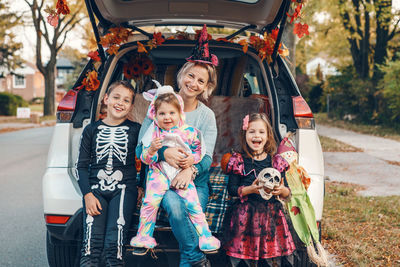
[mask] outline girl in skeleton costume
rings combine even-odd
[[[233,266],[237,266],[243,259],[248,266],[256,266],[258,260],[263,260],[271,266],[280,266],[281,257],[291,255],[295,249],[294,243],[285,218],[282,204],[278,199],[286,199],[290,197],[290,191],[284,179],[280,180],[280,173],[272,167],[271,157],[275,154],[276,144],[270,123],[264,113],[254,113],[244,118],[241,134],[242,153],[233,153],[227,165],[226,170],[229,174],[228,191],[230,195],[238,198],[226,213],[224,224],[224,246]],[[274,177],[277,181],[270,190],[262,182],[263,176]],[[286,263],[293,264],[293,256],[285,257]]]
[[[104,98],[104,103],[107,107],[107,116],[102,120],[97,121],[86,126],[82,134],[77,166],[78,181],[83,197],[84,224],[83,243],[80,266],[98,266],[103,250],[107,266],[123,266],[123,247],[126,243],[127,234],[137,198],[135,156],[135,149],[140,128],[139,124],[126,119],[133,106],[134,98],[134,89],[127,81],[119,81],[112,84]]]
[[[162,146],[177,147],[182,147],[185,151],[185,156],[193,158],[192,162],[195,164],[200,162],[205,152],[201,142],[201,135],[198,130],[184,123],[184,117],[183,100],[179,95],[175,94],[171,86],[160,86],[158,83],[158,89],[151,103],[147,114],[150,119],[153,119],[153,125],[149,127],[148,131],[142,140],[143,146],[143,150],[141,156],[141,160],[150,166],[150,170],[148,174],[145,197],[143,201],[140,213],[140,218],[137,236],[132,239],[130,243],[133,247],[142,248],[146,248],[142,254],[136,253],[138,255],[143,255],[147,253],[148,249],[153,249],[157,244],[154,238],[152,237],[153,233],[158,209],[165,193],[171,187],[171,182],[179,172],[181,170],[170,166],[167,162],[163,161],[158,162],[158,156],[157,152]],[[182,197],[189,212],[189,216],[195,227],[199,236],[199,246],[202,251],[209,252],[215,252],[220,246],[219,240],[212,236],[198,198],[197,191],[192,181],[186,189],[177,189],[176,192]],[[145,93],[145,97],[150,100],[152,95]]]

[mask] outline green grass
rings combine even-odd
[[[368,125],[352,121],[347,121],[329,118],[328,118],[326,113],[315,113],[314,116],[317,124],[319,124],[336,127],[354,131],[360,133],[389,138],[400,142],[400,131],[393,128],[377,125]]]
[[[32,112],[39,112],[43,113],[43,104],[30,104],[29,107],[30,108]]]
[[[350,145],[343,142],[339,141],[338,140],[323,136],[319,136],[323,152],[362,152],[363,150]]]
[[[334,254],[338,257],[339,263],[345,266],[400,266],[400,196],[380,197],[364,197],[356,194],[362,187],[353,184],[333,182],[327,182],[322,225],[322,237],[324,245]]]

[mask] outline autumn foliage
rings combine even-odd
[[[58,0],[56,4],[56,6],[55,10],[51,8],[48,5],[44,11],[49,14],[47,18],[47,21],[51,26],[56,27],[58,26],[59,20],[59,14],[66,15],[70,14],[70,10],[67,4],[67,1],[65,0]]]
[[[100,45],[101,44],[107,48],[107,53],[110,55],[116,55],[118,52],[119,48],[123,43],[127,42],[129,37],[132,33],[132,30],[122,27],[113,27],[115,28],[110,28],[108,33],[105,35],[101,37]]]
[[[96,70],[88,71],[86,77],[82,82],[81,86],[80,86],[77,88],[78,90],[84,88],[88,91],[96,91],[98,88],[100,84],[100,82],[98,79],[98,74]]]

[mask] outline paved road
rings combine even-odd
[[[374,196],[380,196],[400,195],[400,166],[391,164],[389,162],[400,162],[400,142],[395,141],[388,139],[361,134],[341,129],[319,125],[317,127],[318,134],[332,138],[362,149],[365,152],[354,152],[350,153],[334,152],[324,152],[325,170],[325,176],[334,181],[339,181],[355,183],[365,186],[366,190],[359,192],[363,195]]]
[[[0,134],[0,189],[0,222],[1,226],[0,235],[0,266],[5,267],[18,267],[35,266],[39,267],[48,266],[47,261],[45,247],[45,228],[42,207],[42,192],[41,185],[42,177],[45,171],[48,148],[52,133],[53,127],[45,127]]]

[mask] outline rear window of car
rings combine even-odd
[[[217,68],[218,78],[218,84],[216,89],[214,90],[213,95],[223,96],[248,97],[254,94],[260,94],[267,95],[266,84],[263,77],[259,61],[247,52],[246,54],[240,49],[217,47],[211,48],[212,53],[216,54],[219,60],[219,64]],[[177,89],[176,75],[181,66],[186,62],[186,58],[190,56],[192,50],[192,46],[184,46],[180,47],[164,45],[150,51],[147,55],[132,51],[125,54],[119,61],[114,71],[112,81],[120,79],[126,79],[126,75],[124,75],[124,66],[127,64],[133,64],[141,57],[147,58],[152,61],[154,68],[151,75],[141,75],[133,79],[130,79],[138,94],[156,87],[151,79],[155,79],[161,83],[170,85]]]

